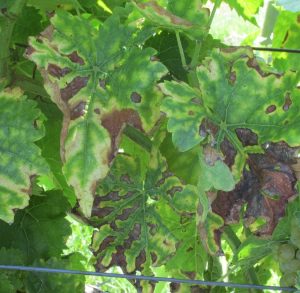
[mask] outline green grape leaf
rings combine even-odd
[[[173,141],[180,151],[187,151],[202,141],[204,137],[199,129],[204,119],[218,127],[215,139],[218,146],[226,137],[236,149],[242,153],[246,152],[236,134],[236,129],[248,128],[258,135],[259,144],[268,141],[277,142],[283,140],[293,147],[300,144],[298,123],[299,107],[299,91],[296,87],[297,81],[296,74],[288,73],[282,76],[263,71],[251,55],[245,57],[245,52],[237,50],[229,59],[225,53],[215,50],[212,55],[204,60],[204,64],[197,68],[197,74],[200,86],[201,92],[184,83],[172,82],[167,81],[159,86],[167,97],[163,100],[162,109],[169,116],[168,129],[173,135]]]
[[[253,0],[249,1],[239,0],[227,0],[223,1],[225,2],[233,9],[235,9],[238,14],[246,20],[247,20],[256,25],[257,25],[256,18],[252,15],[256,15],[258,12],[260,7],[262,7],[264,3],[264,0]]]
[[[42,17],[38,12],[40,12],[38,10],[32,7],[27,7],[25,6],[22,10],[21,14],[19,15],[15,24],[14,29],[12,36],[12,41],[15,43],[26,44],[29,36],[35,35],[39,33],[42,29],[43,28]]]
[[[11,280],[9,280],[8,276],[4,275],[5,274],[0,274],[0,292],[13,293],[15,293],[16,292],[18,288],[16,288],[13,284]]]
[[[46,117],[45,126],[45,136],[38,142],[38,146],[41,148],[43,156],[48,163],[52,172],[53,178],[48,178],[53,180],[54,186],[52,189],[58,189],[63,190],[63,194],[68,200],[73,207],[76,202],[76,197],[73,189],[69,187],[64,176],[62,172],[62,164],[60,156],[60,134],[62,119],[62,114],[57,107],[57,106],[49,101],[41,101],[39,104],[40,109],[41,109]]]
[[[23,281],[25,278],[25,273],[20,271],[1,271],[0,274],[0,292],[7,293],[13,293],[17,292],[23,288]],[[16,249],[11,248],[7,249],[3,247],[0,250],[0,261],[1,265],[24,265],[25,258],[23,253],[20,251]]]
[[[81,275],[51,274],[52,273],[37,273],[33,274],[29,274],[29,275],[26,281],[26,288],[28,293],[34,293],[38,292],[49,293],[58,292],[56,293],[73,292],[84,292],[85,286],[85,277]],[[72,270],[79,270],[84,271],[85,269],[81,262],[85,259],[80,253],[76,253],[60,258],[56,257],[51,258],[46,261],[41,259],[42,260],[36,260],[33,264],[33,266],[39,267],[67,269]]]
[[[206,145],[203,152],[199,152],[199,162],[201,171],[199,175],[198,184],[200,190],[204,191],[208,191],[213,188],[216,190],[230,191],[234,189],[235,183],[233,176],[229,168],[222,160],[222,159],[214,149]]]
[[[177,31],[185,33],[188,36],[193,39],[200,39],[207,34],[207,28],[209,16],[209,10],[201,7],[198,0],[184,1],[180,1],[172,0],[168,2],[167,8],[165,8],[155,1],[150,1],[139,3],[133,2],[140,13],[148,20],[155,25],[169,30]]]
[[[80,6],[77,0],[42,0],[44,1],[36,0],[28,0],[27,6],[32,6],[43,11],[50,11],[54,10],[63,5],[66,5],[70,7],[71,8],[79,8]]]
[[[19,89],[7,90],[0,92],[0,185],[1,202],[0,213],[0,219],[9,223],[13,222],[15,209],[22,209],[28,205],[30,190],[31,186],[31,182],[36,175],[45,174],[49,171],[46,161],[42,158],[40,149],[33,143],[43,137],[43,126],[40,119],[41,115],[40,111],[36,107],[36,103],[30,100],[26,100],[26,98]]]
[[[201,107],[201,100],[197,97],[201,96],[200,91],[194,88],[191,88],[188,84],[181,82],[182,83],[174,82],[166,82],[163,84],[159,84],[161,89],[167,97],[164,100],[162,104],[162,110],[167,113],[169,118],[168,125],[168,129],[172,134],[172,140],[175,146],[182,152],[186,151],[199,144],[206,137],[199,136],[199,128],[201,123],[205,116],[205,111],[203,107]]]
[[[298,41],[300,37],[300,20],[298,14],[287,11],[284,11],[279,14],[274,30],[273,45],[275,47],[294,49],[299,49]],[[285,52],[280,52],[273,55],[274,61],[273,62],[275,67],[282,71],[293,69],[294,70],[300,70],[300,63],[298,54],[289,54]]]
[[[196,147],[186,152],[179,152],[174,146],[172,142],[172,137],[169,133],[165,139],[160,146],[160,150],[163,156],[166,158],[168,166],[171,172],[185,182],[185,183],[190,184],[197,185],[199,177],[201,173],[201,167],[199,163],[198,155],[199,149]]]
[[[150,265],[157,266],[164,264],[174,253],[176,248],[176,239],[170,226],[175,222],[175,227],[179,225],[179,216],[171,207],[168,198],[179,194],[184,195],[186,187],[182,185],[178,178],[172,175],[166,168],[165,161],[159,153],[153,152],[146,162],[144,156],[130,156],[126,153],[118,155],[108,176],[102,183],[98,191],[98,195],[95,199],[93,210],[93,225],[99,227],[99,231],[94,233],[92,248],[97,256],[97,269],[102,270],[115,265],[121,266],[124,271],[131,272],[138,270],[151,274]],[[148,168],[142,167],[145,162]]]
[[[290,202],[287,207],[285,216],[280,219],[273,232],[272,236],[272,240],[282,241],[290,239],[291,233],[292,222],[294,217],[299,217],[299,197],[297,197],[294,201]]]
[[[239,248],[235,254],[233,263],[242,267],[247,268],[251,267],[259,261],[264,258],[268,255],[272,253],[274,245],[275,242],[271,240],[265,239],[260,239],[256,237],[252,236],[250,237],[249,237],[241,244]]]
[[[139,38],[139,34],[132,27],[121,25],[118,16],[111,16],[101,26],[99,30],[93,27],[91,23],[83,18],[69,14],[63,11],[57,11],[56,15],[50,19],[52,24],[38,39],[31,38],[30,42],[31,48],[27,51],[28,58],[36,63],[44,76],[46,88],[52,99],[56,103],[63,113],[64,117],[61,138],[61,157],[64,162],[63,171],[68,183],[73,186],[83,214],[89,216],[91,212],[95,189],[98,181],[106,176],[109,169],[109,165],[118,147],[120,134],[126,124],[130,124],[142,130],[147,131],[151,129],[159,117],[160,93],[154,87],[155,83],[166,73],[166,68],[152,58],[157,52],[150,48],[142,49],[135,45]]]
[[[199,232],[197,211],[199,202],[198,197],[198,191],[196,187],[192,185],[187,185],[182,191],[174,194],[171,201],[171,205],[180,215],[180,225],[175,221],[168,221],[169,228],[174,234],[178,241],[175,254],[166,264],[167,271],[171,272],[173,277],[184,278],[188,277],[194,279],[203,279],[207,261],[209,259],[206,251],[202,244],[205,240],[200,237],[205,235],[202,235]],[[164,210],[162,206],[158,206],[158,210],[160,210],[160,214],[165,214]]]
[[[66,213],[71,207],[65,197],[58,191],[50,191],[52,192],[47,192],[45,196],[32,196],[28,207],[17,212],[14,223],[11,226],[4,222],[0,221],[0,233],[5,236],[0,238],[0,247],[12,248],[19,249],[26,257],[26,264],[30,263],[35,259],[43,258],[46,259],[53,256],[59,256],[66,247],[65,243],[67,238],[71,233],[70,223],[65,219]]]

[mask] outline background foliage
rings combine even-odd
[[[245,26],[245,39],[234,38],[244,45],[261,44],[272,47],[299,49],[300,20],[298,1],[194,0],[190,1],[60,0],[5,0],[0,3],[0,244],[0,263],[86,270],[108,271],[191,279],[300,287],[300,211],[298,194],[300,130],[299,55],[282,52],[260,53],[246,46],[230,46],[228,35],[236,22]],[[0,292],[85,292],[87,285],[109,292],[232,292],[228,289],[136,281],[94,279],[89,277],[0,271]],[[222,14],[231,10],[243,20],[236,17],[221,30]],[[262,26],[261,10],[265,10],[265,18]]]

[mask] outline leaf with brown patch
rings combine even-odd
[[[168,2],[167,8],[161,6],[155,1],[149,1],[145,3],[141,3],[133,2],[138,10],[144,17],[155,25],[164,28],[175,31],[180,31],[184,33],[188,36],[193,39],[200,39],[207,34],[207,28],[209,16],[209,11],[207,8],[203,8],[199,1],[195,0],[185,1],[180,1],[172,0]]]
[[[155,124],[160,115],[159,107],[161,95],[155,87],[156,82],[168,71],[159,61],[151,61],[151,57],[156,54],[155,50],[148,48],[142,49],[134,45],[138,44],[137,30],[130,26],[125,26],[121,24],[118,16],[114,15],[108,18],[98,30],[89,21],[79,16],[74,16],[64,11],[58,11],[51,19],[51,25],[37,38],[30,38],[31,49],[27,51],[27,57],[36,63],[44,78],[46,88],[52,99],[64,114],[61,136],[61,156],[64,164],[63,171],[68,183],[73,186],[82,211],[85,216],[90,216],[95,191],[98,181],[104,178],[108,173],[110,164],[118,147],[119,139],[125,125],[129,124],[143,131],[149,131]]]
[[[170,204],[170,200],[175,196],[179,196],[185,192],[186,188],[179,179],[167,171],[165,161],[159,153],[154,150],[150,155],[141,149],[133,151],[129,154],[125,147],[125,153],[117,156],[110,172],[97,191],[92,213],[91,224],[100,230],[94,233],[92,247],[94,253],[97,258],[96,268],[101,271],[116,265],[120,266],[125,272],[130,273],[137,271],[149,272],[150,266],[158,266],[165,263],[175,254],[177,239],[174,234],[180,223],[180,217]],[[194,195],[196,202],[197,195]]]

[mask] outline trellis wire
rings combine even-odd
[[[300,49],[294,49],[280,48],[276,48],[260,47],[250,47],[254,50],[259,51],[263,51],[278,52],[295,53],[300,53]]]
[[[274,286],[269,286],[250,284],[243,284],[227,282],[220,282],[197,280],[183,279],[160,277],[156,277],[140,275],[121,274],[111,273],[98,272],[60,269],[40,267],[21,266],[7,265],[0,265],[0,270],[10,270],[25,271],[43,273],[56,273],[65,274],[82,275],[97,276],[113,278],[124,278],[130,280],[143,280],[157,282],[185,283],[192,285],[214,286],[235,288],[254,289],[262,290],[285,291],[293,292],[297,290],[293,288]]]

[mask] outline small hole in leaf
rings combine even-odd
[[[276,110],[276,106],[275,105],[271,105],[267,107],[265,111],[266,114],[269,114],[275,111]]]
[[[190,110],[188,113],[189,116],[194,116],[195,113],[194,112]]]
[[[140,96],[137,92],[133,92],[131,95],[131,97],[130,97],[132,102],[136,103],[140,103],[141,101],[141,94]]]

